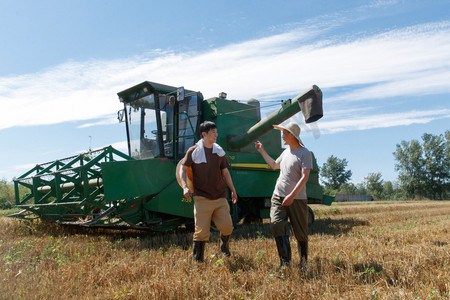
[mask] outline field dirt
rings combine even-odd
[[[450,201],[419,201],[385,202],[370,202],[334,203],[330,206],[311,205],[317,219],[310,229],[309,244],[309,260],[304,270],[298,267],[299,261],[295,239],[291,237],[293,263],[290,269],[277,271],[279,260],[267,220],[263,224],[239,225],[233,233],[230,247],[232,257],[221,257],[218,248],[218,232],[212,232],[211,241],[206,245],[205,263],[195,263],[192,258],[192,233],[182,231],[154,234],[146,232],[79,229],[34,221],[20,221],[0,216],[0,299],[268,299],[450,299]]]

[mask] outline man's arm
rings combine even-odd
[[[187,184],[187,171],[189,167],[182,165],[182,167],[180,169],[180,177],[183,190],[183,194],[185,197],[187,199],[191,200],[191,194]]]
[[[268,154],[265,150],[261,142],[257,141],[256,143],[255,141],[255,146],[256,150],[260,153],[266,162],[271,168],[271,169],[275,170],[280,168],[280,165],[276,163],[276,161],[268,155]]]
[[[296,195],[301,191],[307,182],[308,180],[311,169],[302,169],[302,175],[300,179],[297,183],[293,190],[285,197],[282,203],[283,206],[288,206],[292,204],[294,200]]]
[[[230,189],[232,193],[232,202],[235,204],[237,201],[237,194],[233,184],[231,176],[227,168],[225,168],[221,170],[226,183]]]

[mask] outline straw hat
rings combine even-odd
[[[274,128],[282,131],[284,129],[290,132],[299,142],[302,147],[304,147],[304,145],[299,136],[300,134],[300,127],[295,123],[290,123],[285,126],[277,125],[273,125]]]

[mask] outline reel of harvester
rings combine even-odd
[[[14,180],[16,200],[16,206],[24,209],[22,211],[10,216],[25,219],[39,218],[55,221],[59,223],[70,223],[80,225],[111,225],[125,222],[115,212],[120,201],[110,202],[105,201],[101,168],[101,163],[134,159],[110,146],[105,148],[88,152],[74,156],[38,165]]]

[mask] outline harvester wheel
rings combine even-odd
[[[195,225],[193,219],[192,222],[189,222],[185,223],[185,227],[187,231],[192,232],[196,231],[195,230]]]

